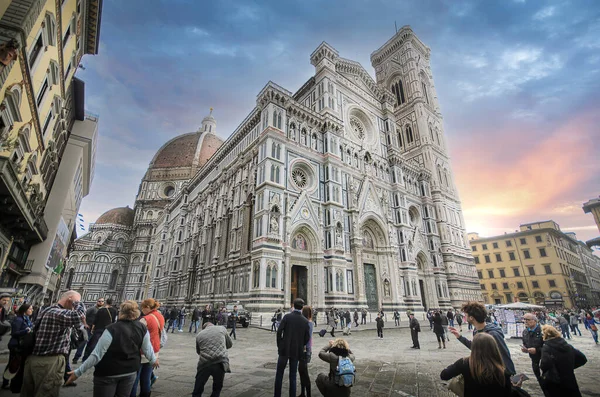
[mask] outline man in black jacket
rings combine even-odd
[[[421,331],[419,322],[418,321],[414,316],[415,315],[411,312],[409,315],[410,319],[410,325],[411,335],[413,343],[413,346],[410,348],[420,349],[420,346],[418,338],[418,333]]]
[[[278,358],[276,376],[274,390],[274,397],[281,397],[282,383],[286,366],[289,360],[289,397],[296,397],[296,375],[298,368],[299,359],[304,355],[304,349],[310,338],[309,327],[308,320],[300,313],[305,303],[301,298],[294,301],[294,308],[292,312],[284,316],[277,330],[277,336]]]
[[[538,323],[535,315],[531,313],[526,313],[523,318],[526,328],[523,332],[522,336],[523,344],[521,348],[522,352],[529,353],[532,363],[532,369],[541,388],[545,395],[547,395],[541,376],[540,369],[539,367],[542,353],[542,348],[544,343],[542,333],[541,327]]]

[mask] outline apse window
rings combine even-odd
[[[166,197],[170,197],[174,195],[175,191],[175,188],[172,186],[166,186],[164,190],[164,194]]]

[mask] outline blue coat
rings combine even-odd
[[[11,334],[11,338],[8,345],[9,349],[17,346],[19,342],[19,338],[27,334],[29,329],[33,330],[33,324],[28,316],[17,316],[13,321],[11,326],[12,328]]]

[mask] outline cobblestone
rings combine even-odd
[[[410,334],[406,328],[394,329],[393,324],[387,321],[383,339],[377,339],[375,330],[356,331],[346,338],[356,356],[357,382],[351,395],[369,397],[400,396],[439,397],[452,395],[439,378],[441,370],[461,357],[467,356],[469,351],[451,335],[447,349],[439,350],[433,333],[425,325],[420,336],[421,350],[410,349]],[[261,397],[272,396],[277,356],[274,333],[253,327],[237,330],[238,338],[229,354],[232,373],[226,375],[222,397]],[[193,333],[170,333],[168,345],[161,352],[161,366],[157,373],[159,378],[153,389],[152,397],[190,396],[193,388],[197,358],[195,350]],[[588,363],[576,372],[583,395],[600,397],[600,391],[597,387],[597,374],[600,367],[597,359],[600,348],[594,344],[590,334],[569,341],[577,348],[583,351],[588,358]],[[525,382],[524,387],[533,397],[542,396],[531,369],[530,361],[527,355],[520,352],[520,339],[512,339],[507,341],[518,372],[527,374],[531,380]],[[314,396],[319,394],[314,382],[318,373],[328,372],[328,365],[318,359],[318,352],[330,338],[320,338],[315,333],[313,359],[309,366]],[[92,370],[78,380],[78,387],[64,388],[60,396],[67,397],[92,396]],[[283,396],[288,394],[288,376],[285,372]],[[212,384],[210,380],[205,389],[205,395],[210,395]],[[2,390],[0,396],[12,395],[8,391]],[[8,357],[3,356],[3,363]]]

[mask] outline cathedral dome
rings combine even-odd
[[[100,216],[97,220],[95,224],[97,225],[102,224],[116,224],[125,226],[130,227],[133,225],[134,217],[134,210],[128,207],[120,207],[112,209],[106,212]]]

